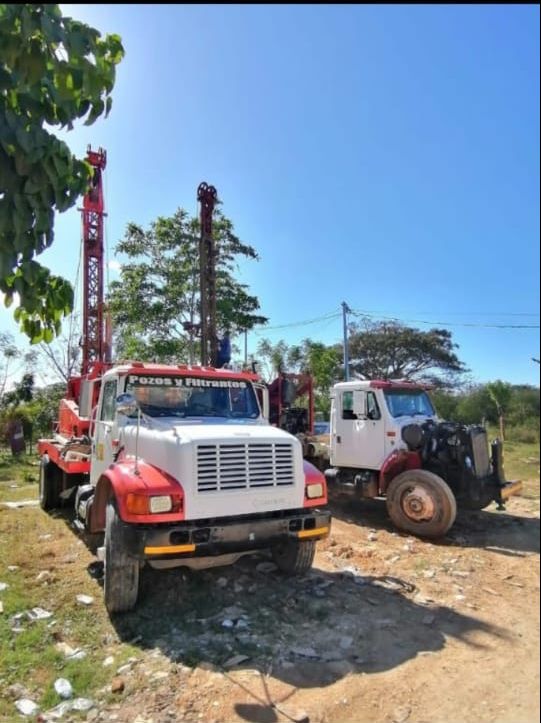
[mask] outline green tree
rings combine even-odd
[[[120,280],[111,284],[108,305],[114,321],[116,357],[135,358],[145,361],[155,360],[168,363],[193,362],[199,358],[199,343],[195,329],[199,321],[199,221],[181,208],[172,217],[160,217],[146,230],[133,223],[129,223],[123,240],[116,245],[116,252],[128,256],[128,262],[121,265]],[[248,292],[248,287],[235,279],[238,259],[257,259],[257,253],[252,247],[241,242],[234,233],[232,222],[218,210],[215,214],[213,230],[217,256],[216,266],[217,316],[216,325],[219,336],[227,330],[232,337],[268,320],[255,312],[259,310],[259,300]]]
[[[29,372],[31,372],[36,361],[36,356],[34,351],[30,351],[24,352],[16,346],[13,336],[7,332],[0,332],[0,404],[2,401],[3,397],[12,381],[12,377],[22,368]]]
[[[270,381],[280,370],[289,373],[310,373],[313,378],[315,410],[327,419],[330,412],[330,390],[332,386],[341,376],[340,364],[341,358],[341,351],[333,346],[329,346],[308,338],[302,341],[300,345],[288,345],[283,339],[274,344],[267,339],[263,339],[258,343],[257,355],[261,370],[266,380]]]
[[[34,259],[53,243],[55,211],[62,212],[72,207],[88,186],[92,172],[90,165],[74,157],[67,146],[45,127],[72,130],[74,120],[86,117],[85,125],[89,125],[111,109],[116,67],[124,53],[119,35],[108,35],[103,39],[97,30],[70,17],[63,17],[57,4],[0,4],[0,289],[4,294],[6,306],[10,306],[17,294],[18,303],[13,315],[32,342],[50,341],[61,331],[61,318],[72,310],[73,290],[68,281],[54,274]]]
[[[458,347],[452,340],[451,332],[444,329],[419,330],[396,322],[374,322],[366,320],[360,324],[354,323],[349,326],[349,353],[351,369],[369,379],[405,379],[431,382],[438,385],[455,382],[456,376],[468,371],[455,352]]]
[[[498,416],[501,440],[504,441],[505,437],[505,415],[509,406],[512,396],[512,386],[508,383],[498,380],[497,380],[486,385],[489,396],[496,408]]]

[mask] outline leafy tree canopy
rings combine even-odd
[[[452,340],[452,333],[445,329],[434,329],[423,331],[395,322],[373,322],[367,320],[360,324],[353,323],[350,327],[349,350],[351,369],[368,379],[404,379],[428,381],[440,385],[467,371],[455,352],[458,347]]]
[[[78,197],[86,191],[92,172],[91,166],[72,155],[67,145],[47,129],[56,127],[72,130],[74,121],[86,117],[85,125],[89,125],[111,109],[116,66],[125,54],[119,36],[112,34],[103,38],[97,30],[70,17],[63,17],[57,4],[0,4],[0,289],[9,308],[17,294],[20,301],[13,315],[31,342],[50,341],[60,332],[62,317],[71,311],[74,291],[68,281],[52,274],[34,258],[52,244],[54,236],[54,213],[65,211],[76,203]]]
[[[134,223],[129,223],[124,237],[116,247],[116,252],[127,256],[128,262],[121,265],[121,281],[111,283],[108,303],[114,322],[116,353],[117,358],[135,358],[145,361],[155,360],[167,363],[194,362],[199,361],[199,339],[195,330],[199,320],[199,246],[200,226],[198,218],[192,218],[184,209],[178,209],[172,217],[160,217],[146,229]],[[240,241],[235,234],[232,222],[217,209],[213,224],[213,231],[216,248],[217,331],[219,336],[228,330],[231,336],[265,323],[268,319],[258,314],[259,304],[257,297],[250,294],[247,285],[240,283],[235,277],[238,259],[258,259],[254,248]]]

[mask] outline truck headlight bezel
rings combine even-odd
[[[160,495],[156,496],[149,496],[149,512],[152,514],[162,514],[167,513],[172,511],[173,505],[172,499],[170,495]]]
[[[323,483],[320,482],[316,483],[306,484],[306,495],[308,499],[315,499],[320,498],[324,496],[324,488]]]

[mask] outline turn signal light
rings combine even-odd
[[[130,493],[126,499],[126,507],[129,513],[137,515],[160,514],[171,512],[178,512],[182,510],[182,504],[183,500],[181,495],[158,495],[152,496]]]
[[[128,511],[132,514],[140,515],[144,515],[149,514],[149,497],[146,495],[141,495],[133,493],[127,494],[126,503],[126,507]]]

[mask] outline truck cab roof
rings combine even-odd
[[[375,389],[390,389],[413,390],[428,390],[432,388],[432,385],[425,383],[413,382],[406,380],[353,380],[355,381],[342,382],[335,384],[333,388],[344,391],[358,389],[364,390]]]
[[[185,364],[171,365],[126,361],[118,364],[108,370],[104,376],[108,376],[114,374],[147,374],[150,376],[156,376],[165,375],[169,376],[190,377],[194,376],[202,378],[223,379],[228,379],[255,382],[259,381],[259,376],[252,372],[242,371],[238,371],[227,369],[218,369],[211,367],[194,366]]]

